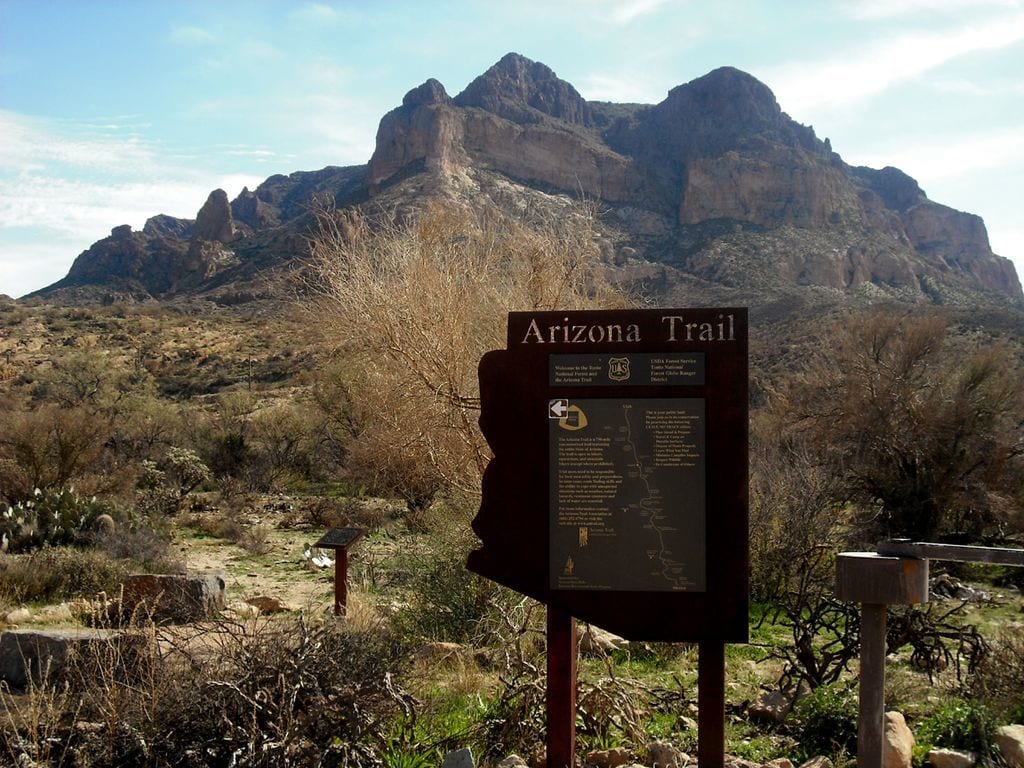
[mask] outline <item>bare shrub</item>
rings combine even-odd
[[[593,236],[594,213],[578,206],[556,221],[546,220],[531,226],[492,213],[476,215],[458,208],[434,206],[410,222],[368,221],[357,214],[327,210],[318,211],[319,230],[312,244],[317,267],[317,320],[337,343],[346,365],[341,369],[354,435],[348,447],[347,467],[374,491],[396,493],[414,507],[424,507],[443,486],[475,490],[489,455],[478,429],[477,363],[484,351],[503,347],[506,312],[513,310],[622,306],[623,300],[598,275],[599,252]]]
[[[845,519],[835,500],[839,490],[834,476],[819,464],[817,454],[802,436],[787,429],[785,421],[769,410],[754,413],[751,420],[750,521],[751,592],[755,600],[773,600],[785,593],[796,581],[808,555],[822,547],[835,547],[841,539]]]
[[[43,549],[28,555],[6,557],[0,570],[0,599],[12,604],[21,604],[31,602],[52,602],[77,597],[93,598],[101,592],[114,593],[127,576],[130,569],[126,561],[112,559],[103,552],[60,547]]]
[[[351,632],[328,624],[311,626],[301,618],[291,621],[221,622],[191,630],[157,631],[149,621],[138,624],[134,642],[110,644],[109,653],[72,669],[63,686],[54,684],[33,688],[19,699],[0,689],[1,712],[7,714],[0,740],[12,764],[86,765],[119,768],[141,765],[166,766],[236,766],[240,768],[261,768],[316,765],[379,768],[386,754],[410,746],[392,730],[394,722],[415,722],[415,703],[399,682],[407,667],[407,650],[378,625]]]
[[[968,689],[972,697],[980,701],[995,714],[1000,716],[1005,722],[1016,723],[1024,722],[1024,637],[1019,628],[1007,627],[998,633],[989,645],[989,652],[983,659],[970,680]]]
[[[246,527],[237,540],[238,545],[249,553],[255,555],[264,555],[271,551],[273,547],[270,537],[270,531],[268,527],[261,524]]]
[[[859,503],[867,514],[860,521],[867,535],[902,535],[922,539],[953,533],[972,538],[1006,524],[1007,496],[1019,491],[1024,455],[1021,439],[1024,410],[1018,366],[1010,350],[998,345],[980,348],[952,339],[943,318],[876,312],[844,319],[810,369],[792,382],[787,394],[791,414],[828,467],[842,479],[846,497]]]
[[[106,419],[82,407],[62,408],[48,403],[33,410],[16,410],[0,412],[0,494],[11,504],[30,499],[36,488],[59,488],[97,473],[105,441],[109,435],[110,427]],[[92,477],[96,484],[103,486],[102,478]]]

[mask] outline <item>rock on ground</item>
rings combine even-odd
[[[945,749],[931,749],[928,754],[927,759],[933,768],[972,768],[976,763],[976,757],[971,753]]]
[[[883,768],[910,768],[915,740],[901,713],[895,711],[885,712],[883,743]]]
[[[25,688],[30,680],[37,684],[46,679],[56,679],[62,674],[70,661],[74,660],[81,664],[125,664],[144,652],[142,635],[97,629],[77,630],[72,629],[56,631],[11,630],[0,633],[0,678],[15,688]]]
[[[1017,724],[999,727],[996,732],[996,742],[1009,768],[1024,768],[1024,725]]]
[[[463,748],[449,752],[445,757],[440,768],[475,768],[472,753],[469,748]]]
[[[136,611],[147,612],[157,623],[186,623],[205,620],[212,617],[224,609],[226,604],[225,596],[226,588],[224,577],[220,574],[170,575],[138,574],[129,576],[122,589],[121,607],[122,615],[130,615]]]
[[[606,750],[598,750],[587,753],[584,761],[584,765],[599,768],[619,768],[619,766],[624,766],[632,762],[632,758],[628,750],[621,748],[613,748]]]
[[[647,746],[648,757],[647,764],[656,768],[681,768],[689,762],[689,757],[683,753],[677,748],[671,744],[658,741],[652,741]]]

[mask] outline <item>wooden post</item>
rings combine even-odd
[[[334,551],[335,557],[334,588],[334,616],[339,617],[346,616],[347,609],[348,549],[365,535],[365,530],[352,528],[331,528],[312,546],[321,549],[330,549]]]
[[[724,768],[725,743],[724,719],[725,715],[725,644],[717,641],[699,642],[698,651],[698,764],[701,768]]]
[[[928,602],[928,560],[888,556],[863,552],[848,552],[837,555],[836,594],[839,599],[861,604],[861,641],[859,689],[858,768],[881,768],[883,760],[884,698],[887,604],[907,605]]]
[[[335,600],[334,605],[334,615],[338,617],[345,616],[347,609],[347,585],[348,553],[346,548],[339,548],[335,550],[335,566],[334,589]]]
[[[882,768],[883,759],[885,658],[887,611],[885,604],[862,603],[859,699],[858,751],[857,768]]]
[[[574,618],[554,606],[548,605],[547,610],[547,768],[575,768],[575,726],[577,669],[576,622]]]

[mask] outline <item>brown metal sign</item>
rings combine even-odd
[[[633,640],[746,642],[747,638],[748,585],[747,494],[747,311],[741,308],[711,309],[533,312],[509,314],[507,349],[488,353],[480,363],[481,427],[495,455],[483,478],[483,502],[473,525],[482,545],[468,560],[470,570]]]

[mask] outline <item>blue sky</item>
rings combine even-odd
[[[893,164],[915,177],[933,200],[984,216],[995,252],[1012,258],[1024,277],[1024,0],[850,0],[846,2],[647,0],[356,2],[77,0],[0,0],[0,293],[18,296],[63,277],[76,255],[121,223],[137,228],[157,212],[192,218],[213,188],[223,187],[231,198],[272,174],[367,162],[379,121],[411,88],[435,76],[453,96],[510,50],[545,63],[589,99],[656,103],[672,88],[725,64],[738,67],[766,82],[791,117],[814,128],[849,163],[880,167]]]

